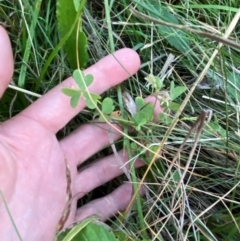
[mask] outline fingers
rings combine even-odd
[[[61,140],[60,144],[66,158],[72,167],[75,168],[79,164],[80,164],[90,157],[98,151],[110,145],[111,141],[117,141],[122,135],[116,130],[105,123],[98,123],[94,122],[96,123],[83,125],[78,128],[68,136]],[[155,96],[149,96],[145,99],[147,103],[152,103],[154,106],[154,120],[155,122],[159,121],[159,114],[164,110],[160,106],[160,101],[156,100]],[[113,125],[117,128],[120,129],[117,125]]]
[[[8,85],[12,77],[13,73],[13,59],[12,50],[9,38],[6,32],[3,27],[0,26],[0,97],[2,96]]]
[[[129,203],[131,199],[132,195],[132,185],[130,184],[124,184],[118,188],[110,194],[102,198],[94,200],[77,210],[76,215],[75,221],[81,221],[85,218],[94,215],[98,215],[101,219],[103,221],[107,220],[110,217],[125,209]],[[144,189],[140,189],[140,194],[142,194]]]
[[[127,154],[122,151],[118,152],[118,158],[113,154],[103,158],[97,161],[86,167],[82,170],[80,170],[80,172],[76,177],[74,181],[74,185],[73,190],[74,194],[72,195],[77,195],[78,199],[82,197],[88,193],[95,188],[102,185],[123,173],[122,166],[124,162],[124,164],[128,161],[128,157]],[[134,165],[136,168],[144,165],[144,163],[139,160],[134,161]],[[119,158],[121,159],[121,163],[119,163]]]
[[[93,123],[91,124],[86,124],[81,126],[69,135],[60,141],[60,145],[66,158],[71,166],[76,169],[76,166],[80,164],[86,160],[93,155],[93,154],[106,147],[110,145],[110,137],[114,142],[122,136],[115,130],[105,123]],[[118,127],[115,125],[116,129]]]
[[[64,95],[61,91],[62,88],[66,88],[77,87],[77,86],[73,78],[68,78],[63,82],[59,85],[54,88],[26,109],[20,114],[30,118],[34,119],[39,122],[49,130],[55,133],[64,126],[77,114],[85,107],[85,102],[81,97],[79,104],[75,109],[70,106],[70,98]],[[94,76],[94,80],[92,84],[89,88],[89,92],[100,94],[112,87],[120,83],[124,80],[128,78],[135,73],[139,68],[140,64],[140,60],[138,54],[134,51],[130,49],[125,48],[115,52],[115,53],[104,58],[86,70],[84,74],[91,74]]]

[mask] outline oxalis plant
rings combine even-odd
[[[69,64],[72,69],[77,69],[73,72],[72,76],[77,85],[70,88],[63,88],[62,92],[70,98],[70,104],[72,108],[76,108],[81,98],[84,99],[86,106],[94,112],[94,117],[99,117],[99,121],[105,121],[116,122],[129,125],[138,133],[143,132],[146,125],[153,120],[154,105],[148,103],[140,96],[134,98],[127,92],[122,93],[124,103],[128,114],[119,112],[116,102],[111,98],[107,97],[102,99],[100,95],[90,92],[89,89],[94,80],[94,76],[90,74],[85,75],[83,71],[81,71],[79,65],[83,70],[88,60],[87,49],[87,38],[82,30],[81,15],[86,1],[77,2],[79,1],[57,0],[57,16],[59,33],[62,39],[59,46],[63,46],[66,53]],[[57,240],[65,240],[63,241],[89,239],[87,240],[109,241],[128,240],[126,233],[122,231],[116,232],[112,231],[103,223],[98,221],[96,217],[91,217],[69,229],[63,231],[58,235]],[[173,101],[186,90],[185,87],[175,87],[174,82],[171,82],[169,91],[164,89],[163,80],[156,76],[150,75],[146,77],[147,87],[152,89],[152,92],[160,102],[164,112],[160,114],[160,120],[166,124],[172,123],[168,113],[173,110],[177,110],[180,106]],[[139,153],[143,150],[133,140],[130,144],[134,152]],[[143,160],[148,160],[143,155]],[[136,241],[143,241],[143,238]],[[145,241],[149,241],[151,239],[145,239]]]
[[[93,83],[94,79],[93,75],[89,74],[85,75],[83,71],[78,69],[73,72],[73,77],[78,87],[67,88],[63,88],[62,91],[64,94],[70,97],[70,103],[73,109],[77,106],[80,99],[82,96],[84,98],[86,105],[89,109],[94,109],[98,106],[101,111],[99,114],[100,118],[100,121],[109,120],[113,119],[114,120],[124,121],[125,122],[121,114],[115,115],[120,112],[115,110],[115,108],[113,99],[109,97],[104,98],[101,102],[101,96],[97,94],[89,92],[88,87]],[[166,124],[170,124],[172,120],[168,115],[169,111],[175,111],[179,108],[179,104],[173,101],[187,90],[182,86],[175,86],[173,80],[170,85],[170,91],[162,90],[163,87],[165,87],[162,80],[158,77],[150,74],[145,78],[148,82],[147,86],[150,87],[151,86],[154,91],[153,93],[160,102],[164,112],[160,114],[160,120]],[[129,120],[133,127],[138,131],[140,131],[142,126],[149,122],[153,120],[154,104],[146,103],[143,98],[139,96],[135,98],[135,102],[128,92],[124,92],[123,95],[124,102],[127,110],[131,115]]]
[[[124,115],[119,110],[115,110],[114,100],[108,96],[102,100],[100,95],[93,93],[89,92],[88,87],[93,83],[94,79],[93,75],[89,74],[85,75],[83,71],[78,69],[73,72],[73,77],[78,87],[67,88],[63,88],[62,92],[70,98],[70,103],[73,109],[77,106],[79,101],[81,97],[85,100],[85,103],[88,108],[93,110],[96,109],[100,110],[99,112],[95,112],[94,117],[99,116],[99,121],[104,121],[106,120],[121,123],[126,123],[135,129],[136,131],[141,132],[143,126],[153,120],[154,105],[150,103],[146,103],[142,97],[138,96],[134,100],[130,94],[126,90],[123,94],[123,98],[125,105],[126,110],[128,111],[130,115],[127,115],[128,120],[124,119]],[[159,119],[161,123],[168,125],[173,121],[169,114],[172,111],[177,111],[181,105],[173,101],[178,97],[186,91],[186,87],[182,86],[175,86],[174,81],[170,82],[170,91],[163,89],[165,86],[160,78],[151,74],[149,74],[145,79],[147,82],[147,87],[151,87],[153,91],[153,95],[159,100],[162,107],[164,111],[159,114]],[[140,148],[134,141],[131,144],[132,149],[140,152]]]
[[[90,74],[85,75],[83,71],[78,69],[73,72],[73,77],[78,87],[67,88],[63,88],[62,92],[69,97],[72,108],[76,108],[79,102],[80,98],[83,98],[87,107],[92,110],[97,109],[100,121],[117,121],[120,123],[127,123],[137,131],[142,133],[142,127],[153,120],[154,105],[145,102],[145,101],[142,97],[138,96],[133,100],[132,96],[127,92],[123,92],[123,98],[126,108],[130,115],[129,114],[125,121],[123,113],[116,115],[120,111],[115,111],[114,99],[107,97],[102,100],[100,95],[89,92],[88,87],[94,82],[94,76]],[[170,111],[175,110],[179,105],[173,101],[187,89],[181,86],[175,86],[173,80],[170,85],[170,91],[162,90],[164,87],[163,82],[160,78],[150,74],[150,75],[146,77],[148,87],[151,87],[156,98],[160,100],[161,106],[164,110],[160,115],[161,120],[168,124],[171,122],[171,118],[166,114]],[[61,236],[63,240],[72,240],[67,237],[82,237],[82,235],[90,235],[91,240],[93,240],[92,233],[96,233],[96,240],[106,240],[106,235],[101,236],[104,239],[99,239],[99,233],[106,232],[109,236],[108,241],[123,240],[116,238],[116,233],[110,232],[103,223],[97,225],[93,223],[93,219],[89,219],[82,223],[74,227],[73,229],[65,231]],[[130,143],[130,144],[133,151],[140,153],[143,150],[134,142]],[[151,156],[145,157],[141,155],[147,162]],[[122,232],[121,236],[127,235]],[[150,148],[154,151],[154,149]]]
[[[126,108],[130,115],[128,115],[128,120],[123,119],[123,114],[115,110],[114,99],[107,97],[102,100],[100,95],[89,92],[88,88],[94,82],[94,76],[90,74],[85,75],[83,71],[78,69],[73,72],[73,77],[78,87],[67,88],[63,88],[62,92],[69,97],[72,108],[76,108],[79,102],[80,98],[83,98],[87,107],[92,110],[97,109],[101,111],[98,113],[100,121],[111,120],[127,123],[137,131],[141,132],[144,125],[153,120],[154,105],[145,102],[145,101],[142,97],[138,96],[133,100],[132,96],[127,92],[123,92],[123,98]],[[105,241],[112,241],[125,240],[126,236],[125,232],[114,232],[109,230],[105,224],[98,222],[94,222],[98,219],[93,217],[85,220],[71,229],[67,230],[60,234],[57,240],[62,240],[67,241],[76,238],[88,237],[92,240]],[[175,86],[173,80],[170,85],[170,90],[161,90],[164,88],[163,81],[158,77],[150,74],[145,78],[147,81],[147,87],[151,87],[156,98],[156,99],[160,100],[161,106],[165,111],[159,115],[160,119],[167,124],[171,123],[171,118],[166,114],[170,111],[175,110],[180,106],[173,101],[185,92],[186,88],[181,86]],[[141,150],[134,141],[130,145],[135,152],[140,152]]]

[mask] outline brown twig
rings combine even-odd
[[[67,187],[66,188],[66,202],[61,218],[58,223],[56,233],[60,232],[60,230],[62,230],[69,216],[71,209],[72,198],[71,183],[71,176],[70,169],[68,165],[67,160],[68,159],[64,158],[66,170],[65,172],[66,172]]]
[[[196,134],[193,146],[189,155],[188,160],[185,167],[177,186],[172,196],[172,208],[174,208],[174,202],[175,196],[177,193],[181,184],[183,183],[183,180],[187,172],[191,161],[195,152],[196,146],[197,148],[198,141],[200,137],[204,127],[207,122],[209,122],[212,116],[212,111],[210,110],[203,110],[200,114],[196,121],[189,131],[187,135],[179,148],[172,162],[172,166],[176,161],[178,159],[179,159],[180,154],[184,147],[188,138],[189,138],[192,132],[196,129],[197,134]],[[170,168],[169,168],[170,170],[172,169]]]

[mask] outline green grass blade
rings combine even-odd
[[[81,3],[76,16],[74,23],[71,27],[69,31],[64,35],[58,44],[52,52],[48,58],[46,62],[43,67],[39,77],[36,82],[35,89],[34,87],[34,92],[38,92],[37,91],[41,83],[42,79],[43,79],[50,64],[58,52],[63,46],[74,30],[75,29],[75,25],[77,25],[77,23],[85,5],[86,1],[87,0],[83,0]]]
[[[24,63],[22,64],[18,80],[18,86],[20,87],[24,87],[25,83],[26,72],[27,68],[27,64],[29,60],[29,57],[33,47],[33,45],[32,41],[35,33],[35,29],[37,22],[41,5],[42,4],[42,0],[37,0],[34,5],[34,8],[32,16],[32,21],[29,31],[28,28],[26,20],[25,22],[25,26],[27,29],[28,34],[28,38],[26,44],[23,58],[22,62]],[[24,14],[23,12],[22,14]]]

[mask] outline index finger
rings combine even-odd
[[[85,102],[81,97],[77,107],[73,109],[70,105],[70,98],[63,94],[61,91],[62,88],[66,88],[77,87],[76,83],[72,77],[70,77],[54,88],[31,105],[19,114],[19,115],[27,117],[35,120],[45,127],[51,131],[55,133],[63,127],[77,114],[85,107]],[[120,83],[124,80],[128,78],[135,73],[139,68],[140,64],[140,60],[138,54],[134,51],[128,48],[124,48],[115,52],[115,53],[107,56],[102,59],[91,67],[84,71],[85,74],[91,74],[94,76],[94,80],[88,90],[92,93],[100,94],[108,89]]]

